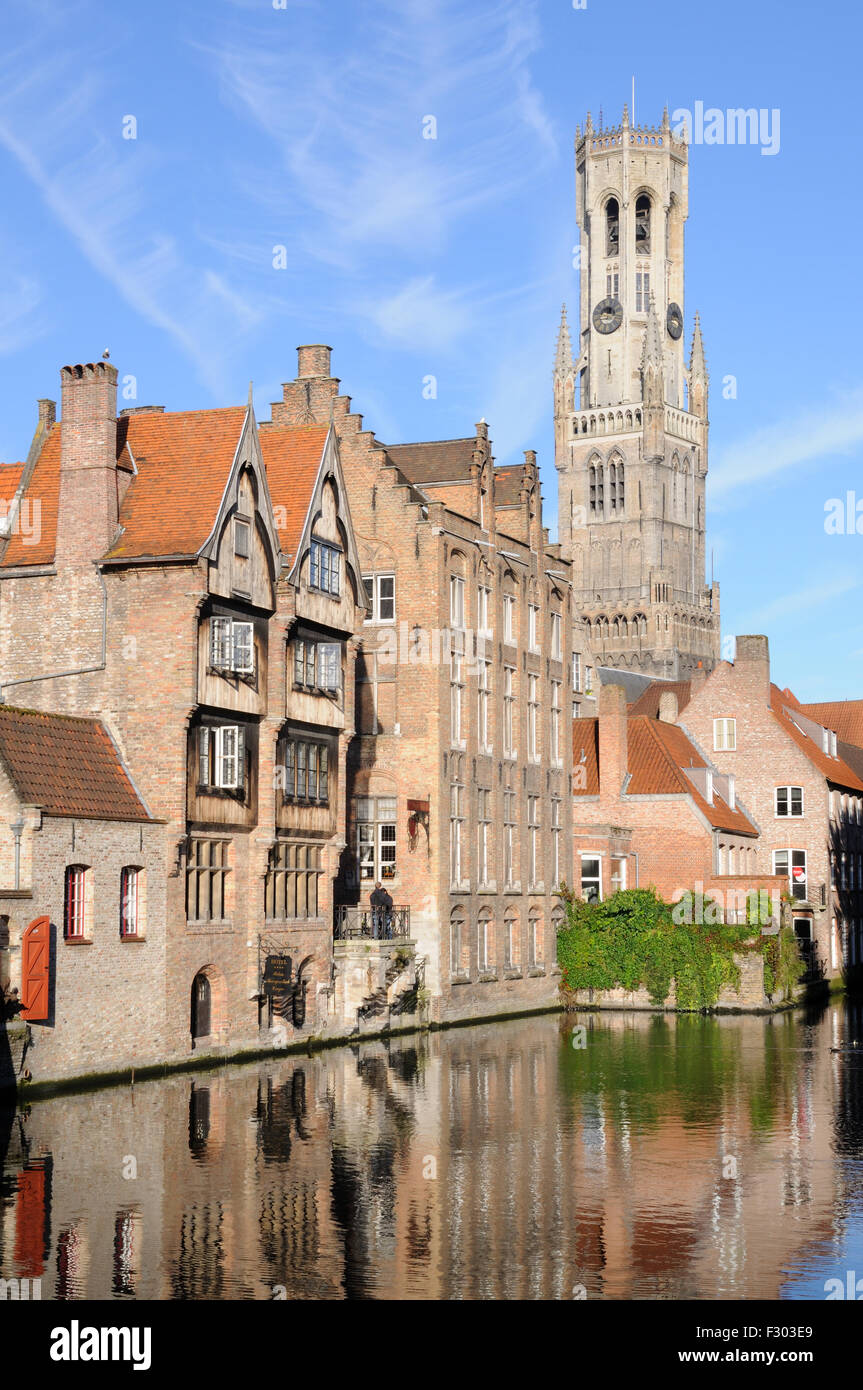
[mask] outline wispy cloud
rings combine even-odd
[[[813,583],[793,593],[786,594],[751,612],[748,617],[749,631],[760,631],[772,622],[793,616],[798,613],[820,607],[861,588],[861,576],[848,573],[819,584]]]
[[[19,350],[43,334],[47,327],[45,317],[36,313],[42,299],[42,289],[36,277],[0,269],[0,354],[7,354]]]
[[[805,464],[853,453],[863,442],[863,387],[833,402],[827,402],[791,421],[783,421],[761,429],[723,449],[711,468],[711,500],[724,508],[747,501],[752,485],[776,479],[779,475]]]
[[[250,119],[275,144],[282,170],[247,170],[246,187],[279,215],[304,209],[310,219],[302,234],[304,249],[316,257],[351,268],[362,262],[362,255],[395,249],[414,257],[444,243],[459,218],[509,196],[532,176],[538,161],[556,156],[556,135],[540,94],[531,81],[529,63],[539,44],[538,12],[534,0],[506,0],[467,7],[444,0],[432,6],[420,0],[366,0],[356,10],[361,57],[347,35],[340,49],[330,45],[324,58],[316,48],[317,30],[294,25],[290,52],[273,42],[272,31],[251,43],[246,25],[234,41],[201,48],[215,67],[226,100]]]

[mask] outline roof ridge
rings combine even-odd
[[[48,711],[27,707],[17,706],[0,703],[0,717],[5,713],[32,716],[55,720],[65,720],[71,722],[103,725],[102,717],[96,714],[86,715],[75,715],[60,711]]]

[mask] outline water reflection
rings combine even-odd
[[[570,1298],[583,1287],[588,1298],[823,1298],[825,1281],[863,1267],[863,1060],[848,1045],[863,1041],[863,1007],[855,1002],[793,1015],[704,1019],[607,1014],[483,1026],[335,1051],[35,1104],[28,1114],[0,1116],[0,1276],[42,1279],[42,1299]]]

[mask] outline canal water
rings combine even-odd
[[[0,1119],[0,1278],[40,1280],[41,1299],[235,1299],[824,1299],[827,1280],[863,1277],[863,1016],[858,1006],[840,1001],[811,1012],[768,1017],[682,1017],[617,1013],[545,1016],[382,1042],[47,1100]]]

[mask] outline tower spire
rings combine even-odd
[[[651,292],[647,324],[645,329],[642,352],[641,367],[643,375],[651,369],[662,374],[663,362],[663,354],[662,341],[654,296]]]
[[[554,366],[554,375],[563,378],[573,370],[573,359],[571,341],[567,317],[566,303],[562,305],[560,324],[558,333]]]
[[[699,315],[696,311],[689,367],[691,376],[703,379],[706,383],[709,378],[704,351],[702,334]]]

